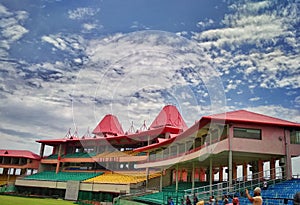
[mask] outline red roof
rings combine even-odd
[[[272,117],[269,116],[256,113],[245,110],[236,110],[238,111],[233,111],[225,113],[211,115],[209,116],[204,116],[203,119],[216,120],[220,121],[219,120],[228,122],[249,123],[265,124],[286,127],[300,127],[300,123],[297,123]]]
[[[0,156],[17,157],[21,157],[26,158],[39,160],[40,158],[40,156],[30,151],[24,150],[0,150]]]
[[[175,106],[171,105],[168,105],[164,107],[150,126],[150,130],[151,129],[168,125],[168,126],[172,126],[180,128],[183,130],[185,130],[188,128],[186,124],[181,115]]]
[[[110,115],[106,115],[100,122],[93,131],[92,133],[94,134],[105,133],[111,133],[117,135],[124,135],[124,133],[121,125],[118,120],[116,116],[109,114]]]
[[[159,148],[162,146],[167,145],[171,143],[175,140],[180,140],[191,135],[203,127],[208,123],[215,120],[219,123],[221,122],[226,123],[232,122],[239,123],[246,123],[271,125],[287,127],[296,127],[300,128],[300,123],[297,123],[284,120],[252,112],[244,110],[237,110],[239,111],[235,111],[207,116],[203,116],[200,120],[184,132],[183,132],[176,136],[176,139],[172,138],[170,138],[166,140],[161,140],[157,143],[152,144],[147,146],[136,148],[135,151],[143,151],[155,149]]]

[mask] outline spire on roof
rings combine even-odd
[[[82,137],[82,139],[89,138],[91,138],[91,133],[90,135],[89,126],[87,130],[87,131]]]
[[[187,130],[187,126],[181,115],[175,106],[171,105],[166,105],[161,111],[152,123],[150,127],[151,129],[164,126],[166,126],[166,125],[180,128],[183,130]]]
[[[134,133],[135,131],[134,125],[133,124],[133,120],[129,129],[126,133],[126,134],[130,133]]]
[[[144,122],[142,126],[140,127],[140,131],[144,131],[148,130],[147,126],[146,125],[146,121],[144,119]]]
[[[95,134],[104,134],[102,135],[108,134],[112,134],[117,136],[118,135],[123,135],[124,133],[121,125],[118,120],[116,116],[109,114],[102,119],[93,131],[92,133]]]

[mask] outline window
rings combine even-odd
[[[260,129],[256,129],[240,128],[234,128],[234,137],[238,138],[255,139],[260,140],[262,139],[261,135],[261,131]]]
[[[295,131],[295,130],[291,132],[290,139],[290,143],[293,144],[300,144],[300,131]]]

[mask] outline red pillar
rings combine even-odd
[[[247,181],[248,173],[247,171],[248,165],[245,161],[243,164],[243,180],[246,181]]]
[[[223,168],[221,165],[219,168],[219,181],[222,182],[223,180]]]
[[[270,173],[271,177],[270,175],[271,179],[275,179],[276,176],[275,163],[276,162],[275,159],[272,158],[270,161]]]
[[[263,170],[263,161],[262,160],[258,160],[258,165],[259,179],[263,179],[263,173],[264,175]]]
[[[200,169],[200,174],[199,172],[200,177],[200,181],[203,181],[201,182],[205,181],[205,170],[201,168]]]
[[[232,176],[233,180],[235,180],[237,179],[237,167],[236,163],[233,163],[233,169],[232,167],[233,173],[233,178]]]

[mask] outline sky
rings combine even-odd
[[[27,149],[39,154],[40,145],[34,141],[41,139],[53,139],[65,137],[69,130],[81,136],[91,133],[101,119],[107,114],[113,114],[117,116],[125,132],[129,130],[132,123],[137,130],[145,123],[148,127],[165,104],[176,105],[189,127],[203,116],[228,111],[243,109],[295,122],[300,122],[300,58],[299,35],[300,21],[298,0],[261,0],[212,0],[208,1],[190,0],[151,0],[89,0],[68,1],[58,0],[22,0],[1,0],[0,7],[0,149]],[[300,173],[300,168],[295,166],[294,172]],[[300,164],[298,157],[293,163]]]

